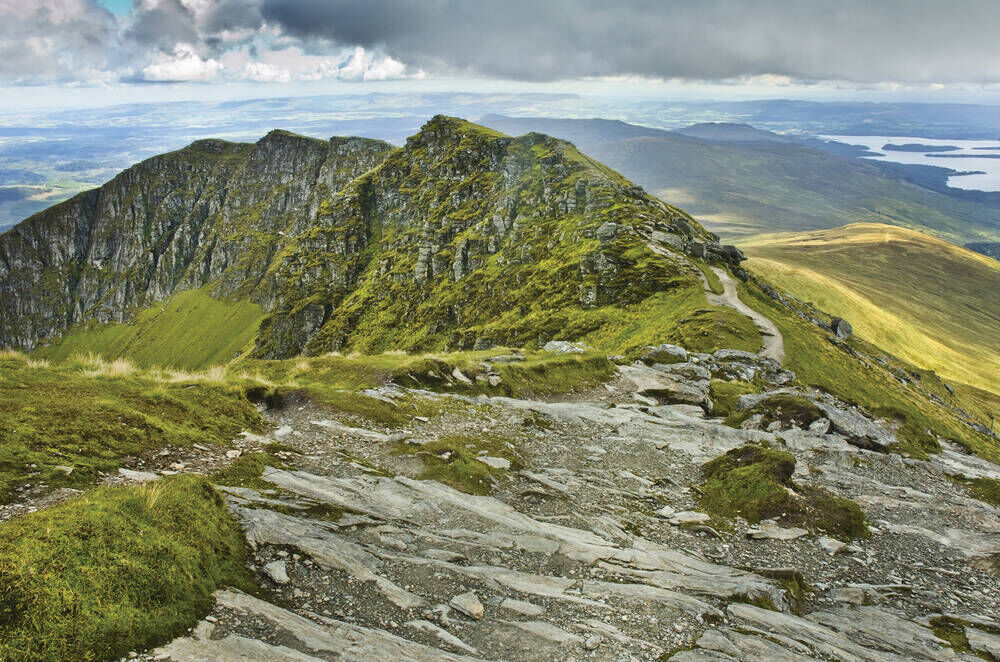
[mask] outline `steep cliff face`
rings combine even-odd
[[[254,145],[203,139],[182,150],[142,162],[101,187],[34,216],[0,238],[0,345],[29,349],[80,321],[116,322],[177,291],[208,285],[216,297],[253,300],[269,311],[257,340],[257,356],[278,357],[335,350],[438,349],[502,343],[519,344],[554,337],[579,337],[604,325],[622,308],[664,291],[697,285],[695,273],[681,253],[712,238],[686,214],[651,197],[610,170],[578,152],[571,144],[538,134],[513,138],[458,119],[438,116],[400,148],[360,138],[335,138],[327,143],[275,130]]]
[[[105,185],[35,215],[0,237],[0,345],[27,349],[81,321],[115,322],[127,319],[133,312],[175,292],[212,283],[218,295],[251,291],[262,276],[272,253],[293,224],[305,215],[311,198],[319,191],[335,189],[379,163],[393,147],[384,142],[355,138],[320,141],[275,130],[255,144],[236,144],[218,140],[202,140],[176,152],[155,157],[130,168]]]

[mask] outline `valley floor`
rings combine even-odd
[[[761,429],[729,427],[695,406],[657,403],[667,377],[697,390],[705,384],[677,376],[694,369],[627,366],[606,386],[547,400],[445,394],[386,385],[366,395],[406,408],[418,397],[437,403],[442,414],[395,427],[375,427],[361,418],[332,420],[330,410],[304,399],[292,399],[267,412],[268,434],[242,436],[235,444],[244,454],[273,441],[285,466],[267,468],[254,487],[221,487],[253,550],[251,565],[266,590],[255,596],[229,589],[218,592],[216,606],[191,634],[139,657],[158,660],[513,660],[900,660],[999,659],[1000,648],[1000,509],[975,499],[954,476],[1000,479],[1000,468],[950,446],[927,462],[858,448],[858,435],[824,422],[802,429],[785,421]],[[824,489],[859,503],[869,524],[870,537],[837,541],[817,531],[766,521],[757,524],[703,515],[702,463],[746,444],[770,446],[794,454],[796,483]],[[764,358],[719,354],[691,359],[716,369],[773,368]],[[853,410],[832,404],[831,417],[847,416]]]

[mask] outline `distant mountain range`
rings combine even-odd
[[[494,115],[481,118],[485,125],[510,133],[541,131],[573,142],[583,151],[601,160],[653,193],[683,206],[708,228],[727,238],[777,231],[797,231],[838,227],[851,222],[878,222],[924,231],[959,244],[1000,241],[1000,208],[979,200],[975,192],[954,192],[954,196],[928,187],[940,186],[945,170],[878,163],[850,157],[858,148],[806,138],[799,139],[732,123],[703,123],[673,132],[602,119],[511,118]]]

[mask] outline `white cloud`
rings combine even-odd
[[[190,44],[177,44],[171,54],[159,53],[152,60],[142,71],[143,77],[149,81],[181,81],[185,82],[206,81],[213,79],[225,69],[224,65],[215,59],[203,59]]]

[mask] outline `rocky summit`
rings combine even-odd
[[[656,293],[698,283],[684,253],[737,264],[743,255],[732,247],[721,247],[691,217],[647,194],[565,142],[535,133],[515,139],[458,119],[438,115],[400,148],[362,138],[335,138],[326,142],[275,130],[252,146],[207,139],[132,167],[107,184],[40,213],[0,236],[0,345],[30,350],[76,325],[128,321],[138,311],[183,290],[206,287],[215,298],[255,301],[267,312],[255,344],[254,355],[274,358],[336,350],[457,349],[584,335],[604,325],[609,307],[640,303]]]

